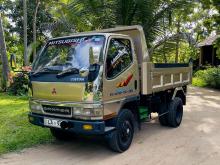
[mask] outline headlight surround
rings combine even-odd
[[[104,110],[102,105],[88,105],[90,106],[82,107],[71,107],[72,109],[72,117],[77,119],[90,120],[103,120]],[[37,102],[30,100],[29,103],[29,107],[30,111],[36,113],[43,114],[43,108],[41,104]],[[52,112],[51,115],[53,115]]]

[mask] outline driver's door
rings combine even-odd
[[[105,114],[109,112],[106,112],[107,111],[117,110],[117,105],[119,105],[120,101],[133,96],[137,96],[139,93],[139,81],[138,67],[137,60],[135,55],[134,48],[132,41],[129,37],[113,37],[113,36],[109,38],[108,42],[107,51],[105,59],[105,65],[103,77],[103,100],[106,104],[105,103]]]

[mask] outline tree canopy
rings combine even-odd
[[[53,0],[49,1],[45,0],[26,0],[27,6],[27,29],[28,61],[31,63],[33,59],[34,50],[39,51],[46,40],[52,37],[56,37],[77,32],[87,31],[125,25],[142,25],[144,29],[147,44],[153,61],[158,62],[186,62],[189,58],[198,59],[198,54],[197,43],[212,34],[218,33],[220,20],[219,14],[220,6],[219,0],[202,0],[198,1],[186,0],[102,0]],[[18,63],[21,67],[24,63],[24,16],[24,8],[23,6],[24,0],[0,0],[2,7],[2,16],[4,32],[4,37],[6,42],[8,58],[12,54],[16,54]]]

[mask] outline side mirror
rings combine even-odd
[[[15,54],[11,54],[10,59],[10,63],[12,70],[16,69],[17,65],[16,64],[16,58]]]

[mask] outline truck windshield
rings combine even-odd
[[[90,36],[82,36],[69,38],[52,40],[48,42],[43,51],[37,58],[33,65],[33,69],[32,70],[33,72],[54,71],[64,71],[71,68],[74,68],[78,70],[83,69],[88,69],[92,64],[96,64],[100,62],[102,58],[102,54],[103,46],[105,41],[105,37],[101,35],[92,35]]]

